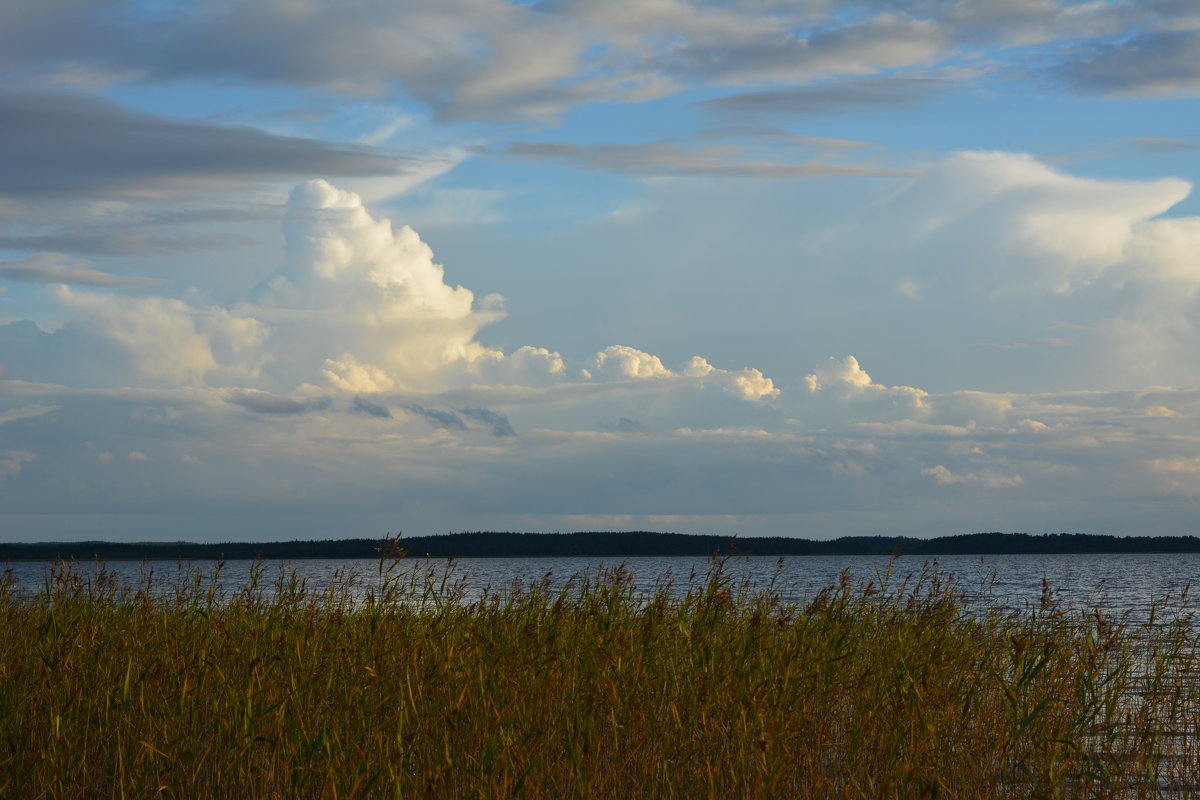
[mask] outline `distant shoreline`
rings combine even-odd
[[[1042,554],[1200,553],[1200,538],[1193,536],[1150,537],[1074,534],[977,533],[931,538],[867,536],[817,540],[782,537],[744,537],[624,531],[608,532],[544,533],[475,532],[399,538],[398,543],[409,557],[456,558],[485,557],[577,557],[620,558],[651,556],[704,556],[713,555],[812,556],[908,555],[912,556]],[[376,558],[387,549],[386,539],[357,538],[333,540],[198,543],[194,542],[119,542],[97,541],[21,543],[0,543],[0,561],[94,560],[156,560],[347,559]]]

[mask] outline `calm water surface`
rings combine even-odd
[[[1060,600],[1075,606],[1101,605],[1115,612],[1143,613],[1152,601],[1179,594],[1200,576],[1200,554],[942,556],[935,560],[938,569],[953,576],[968,595],[990,584],[992,598],[1000,604],[1018,608],[1041,598],[1044,578]],[[469,599],[486,591],[499,592],[547,578],[555,585],[595,573],[600,567],[626,566],[639,589],[650,590],[669,577],[677,593],[683,593],[692,574],[702,580],[712,563],[703,557],[638,557],[619,559],[545,557],[541,558],[472,558],[453,561],[450,582],[458,581]],[[836,582],[845,570],[858,585],[879,578],[890,566],[893,581],[915,574],[935,561],[923,557],[854,556],[776,557],[757,556],[729,559],[725,570],[754,591],[772,586],[785,598],[801,600]],[[372,559],[309,559],[290,561],[271,560],[260,563],[260,583],[271,585],[281,574],[305,580],[310,588],[322,589],[346,574],[354,574],[362,590],[379,584],[379,561]],[[211,561],[161,562],[112,562],[106,565],[124,584],[141,585],[149,572],[163,588],[198,572],[207,578],[217,564]],[[14,562],[0,567],[10,569],[22,592],[35,592],[45,584],[51,565],[47,562]],[[254,561],[231,561],[224,565],[219,579],[225,590],[233,592],[250,582]],[[427,573],[440,581],[449,563],[439,559],[406,559],[397,569],[422,581]],[[77,568],[91,574],[97,565],[84,563]]]

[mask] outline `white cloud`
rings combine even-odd
[[[29,404],[18,407],[0,411],[0,425],[14,421],[36,417],[58,410],[58,406],[34,404]],[[4,376],[0,373],[0,379]]]
[[[778,396],[782,393],[774,384],[772,380],[766,377],[757,369],[748,368],[735,373],[721,373],[727,379],[729,390],[743,399],[752,402],[768,400]]]
[[[909,240],[924,247],[977,248],[974,257],[960,266],[994,271],[986,277],[995,289],[1037,289],[1064,292],[1080,288],[1107,271],[1123,265],[1131,251],[1147,233],[1146,222],[1187,197],[1191,187],[1187,182],[1173,178],[1134,183],[1079,178],[1062,173],[1028,155],[993,152],[966,152],[948,158],[931,170],[929,179],[916,183],[890,207],[904,209],[900,224],[908,224],[916,235]]]
[[[1186,292],[1193,293],[1200,289],[1200,266],[1193,257],[1200,242],[1200,218],[1191,217],[1152,220],[1138,227],[1123,253],[1130,273],[1136,276],[1173,285]]]
[[[859,407],[866,415],[885,414],[891,417],[923,417],[927,415],[927,393],[922,390],[907,386],[888,386],[875,383],[853,355],[840,359],[830,358],[813,372],[805,376],[804,383],[809,393],[820,398],[828,397],[841,407],[848,405]]]
[[[342,391],[350,393],[375,393],[389,390],[395,387],[395,380],[383,369],[373,365],[360,363],[351,353],[344,353],[340,359],[326,358],[322,372],[332,386]]]
[[[663,365],[659,358],[634,348],[622,345],[613,345],[594,355],[587,365],[588,374],[595,377],[613,379],[643,379],[672,377],[674,373]]]
[[[1193,525],[1200,394],[1170,387],[1199,385],[1200,220],[1166,216],[1192,189],[1184,179],[1101,180],[1188,153],[1158,105],[1129,131],[1101,135],[1114,161],[1061,169],[1024,153],[968,152],[908,165],[890,133],[869,150],[835,138],[888,121],[946,121],[973,103],[968,90],[1028,89],[1049,71],[1087,91],[1185,94],[1196,90],[1196,13],[1188,2],[715,3],[684,0],[542,3],[489,0],[349,4],[326,1],[154,5],[155,37],[127,24],[143,6],[88,2],[65,14],[32,3],[1,8],[0,55],[11,77],[84,86],[84,94],[4,93],[3,104],[34,123],[9,155],[0,244],[15,252],[88,254],[95,264],[50,254],[0,263],[6,311],[31,317],[0,325],[0,470],[22,490],[0,494],[4,520],[105,514],[131,535],[165,507],[202,517],[215,506],[316,530],[402,517],[417,528],[509,524],[527,514],[552,524],[756,524],[794,535],[932,528],[982,517],[1041,521],[1052,507],[1087,525],[1126,525],[1152,504],[1164,527]],[[331,177],[297,187],[286,210],[284,258],[260,234],[263,220],[283,213],[282,188],[224,200],[217,193],[301,174]],[[202,91],[188,121],[151,116],[159,91],[181,81]],[[198,120],[274,121],[301,97],[320,106],[286,135]],[[134,112],[85,93],[106,82],[157,85]],[[976,125],[955,135],[1047,146],[1039,127],[1003,136]],[[611,173],[581,191],[550,159]],[[374,204],[423,183],[416,214]],[[538,159],[515,190],[509,154]],[[645,117],[619,104],[676,96]],[[578,139],[581,119],[589,131],[620,130],[615,140]],[[161,277],[152,292],[133,289],[136,271]],[[557,133],[543,127],[584,104]],[[228,87],[256,101],[238,111]]]
[[[1019,488],[1025,483],[1021,475],[1003,475],[987,471],[979,473],[972,472],[954,473],[939,463],[933,467],[921,470],[922,475],[928,477],[939,486],[952,486],[966,484],[979,484],[991,489],[1004,488]]]
[[[697,355],[674,372],[655,355],[623,345],[609,346],[570,371],[564,355],[544,347],[522,346],[508,353],[479,341],[479,330],[504,317],[500,296],[477,299],[469,289],[448,283],[430,248],[413,229],[370,214],[356,194],[340,190],[323,181],[310,181],[293,191],[284,228],[287,247],[284,267],[249,299],[228,307],[196,305],[186,300],[157,296],[119,297],[110,293],[59,288],[54,296],[73,317],[58,331],[49,335],[29,323],[0,327],[0,338],[12,343],[16,369],[37,379],[66,380],[80,385],[226,387],[228,401],[254,412],[310,407],[310,402],[289,396],[297,391],[319,400],[321,386],[350,395],[435,392],[472,386],[544,388],[572,385],[572,375],[583,374],[597,393],[601,383],[648,380],[669,381],[678,403],[688,394],[698,399],[708,386],[741,400],[760,405],[779,396],[780,390],[759,369],[722,370]],[[463,406],[476,407],[476,400],[466,397]]]
[[[694,356],[683,364],[680,369],[680,373],[688,377],[704,377],[713,373],[715,369],[707,360],[700,356]]]
[[[16,477],[21,472],[23,464],[34,460],[38,457],[33,452],[17,450],[0,450],[0,479]]]
[[[1167,472],[1200,473],[1200,458],[1175,457],[1169,458],[1148,459],[1145,464],[1151,469],[1156,471]]]
[[[958,426],[896,416],[892,408],[865,400],[876,390],[860,387],[859,409],[880,413],[872,421],[856,422],[854,415],[822,418],[823,428],[788,423],[781,408],[743,402],[719,385],[697,386],[718,371],[690,378],[678,371],[673,377],[556,384],[545,388],[468,386],[422,395],[385,392],[369,398],[337,395],[317,413],[300,413],[317,394],[278,395],[210,388],[85,390],[0,380],[0,397],[9,408],[58,406],[58,414],[30,415],[5,428],[6,451],[37,454],[38,470],[21,472],[22,492],[0,495],[0,513],[12,514],[58,497],[58,507],[104,524],[107,508],[177,507],[179,530],[202,537],[205,508],[218,503],[233,519],[269,510],[276,535],[316,535],[337,516],[359,526],[396,524],[384,518],[402,508],[406,531],[505,526],[571,529],[566,519],[633,517],[634,527],[662,527],[674,519],[719,531],[722,519],[746,520],[747,532],[869,533],[880,526],[906,533],[960,532],[981,518],[1011,520],[1012,529],[1042,529],[1047,506],[1074,528],[1114,533],[1138,522],[1137,507],[1154,502],[1157,530],[1184,528],[1194,517],[1200,392],[1160,388],[1142,392],[972,395],[926,392],[925,420],[962,416],[965,401],[978,423]],[[60,477],[81,469],[79,442],[94,438],[87,492],[62,499]],[[389,412],[390,418],[354,410],[359,402]],[[134,452],[154,459],[154,470],[145,470]],[[1154,416],[1156,407],[1172,408],[1176,416]],[[130,535],[152,532],[131,521]],[[797,397],[801,406],[822,396]],[[380,508],[378,519],[362,509]],[[1098,501],[1095,485],[1107,487]]]
[[[561,381],[566,375],[566,366],[561,354],[542,347],[524,346],[507,355],[498,350],[489,349],[482,352],[469,366],[470,372],[485,384],[540,386]]]
[[[721,293],[721,309],[759,308],[778,298],[793,318],[830,332],[813,345],[803,337],[776,337],[798,348],[846,340],[891,350],[793,364],[779,387],[759,369],[729,369],[703,355],[664,363],[657,345],[606,347],[588,358],[534,345],[503,350],[485,341],[502,310],[452,281],[417,233],[369,213],[356,196],[317,182],[298,189],[288,218],[286,267],[252,299],[226,307],[169,298],[62,289],[56,296],[74,317],[52,334],[2,325],[7,366],[11,340],[45,341],[109,371],[114,378],[70,389],[46,386],[38,375],[0,381],[5,435],[5,450],[39,455],[18,480],[40,485],[28,498],[0,498],[7,513],[51,496],[52,483],[38,475],[71,475],[83,440],[98,441],[87,457],[94,494],[76,501],[144,509],[132,486],[188,508],[201,496],[236,507],[286,509],[300,495],[310,512],[321,502],[347,515],[380,504],[410,511],[418,526],[499,525],[528,513],[544,520],[632,515],[633,520],[750,518],[795,534],[798,522],[833,513],[867,529],[822,528],[820,533],[869,532],[880,509],[897,508],[897,525],[999,512],[1034,521],[1051,502],[1107,531],[1132,516],[1094,509],[1097,485],[1108,487],[1104,502],[1164,502],[1171,525],[1184,524],[1188,493],[1200,488],[1192,475],[1200,394],[1171,388],[1099,392],[1052,385],[1053,392],[963,390],[969,368],[986,375],[995,359],[1059,353],[1069,348],[978,349],[977,341],[1035,341],[1034,334],[947,337],[946,317],[980,321],[1028,310],[1045,330],[1072,319],[1073,355],[1100,352],[1115,371],[1127,357],[1103,346],[1104,320],[1080,314],[1072,298],[1106,298],[1114,316],[1145,322],[1150,312],[1185,320],[1192,302],[1168,264],[1185,268],[1190,225],[1144,218],[1155,202],[1170,202],[1178,186],[1087,183],[1099,219],[1124,227],[1120,245],[1087,243],[1078,260],[1026,235],[1025,221],[1075,203],[1081,188],[1025,158],[954,161],[862,212],[860,228],[821,240],[830,262],[801,262],[823,280],[846,269],[847,303],[831,310],[786,280],[744,283],[755,304]],[[1168,362],[1157,383],[1182,384],[1194,368],[1186,357]],[[893,295],[897,273],[921,280],[921,305]],[[1043,258],[1044,273],[1070,277],[1066,292],[1014,256]],[[900,269],[883,257],[903,245],[917,254]],[[709,277],[683,270],[677,288]],[[134,453],[155,460],[148,471]]]
[[[333,385],[347,391],[379,391],[394,387],[431,388],[443,385],[449,374],[484,356],[488,349],[475,340],[478,329],[503,317],[500,297],[492,296],[477,302],[470,289],[446,284],[443,267],[433,261],[433,252],[408,225],[394,228],[390,220],[372,217],[356,194],[339,190],[323,181],[310,181],[293,191],[284,231],[288,243],[287,268],[271,281],[254,306],[244,309],[272,325],[274,354],[267,371],[285,385],[312,379],[323,370]]]
[[[177,299],[161,297],[120,297],[90,292],[78,292],[63,286],[56,291],[59,302],[78,317],[78,324],[85,334],[107,340],[119,346],[128,356],[122,366],[138,379],[154,384],[193,385],[212,379],[220,381],[251,379],[257,374],[264,358],[260,349],[267,331],[258,320],[220,308],[196,309]]]
[[[817,371],[806,376],[805,381],[809,391],[815,393],[826,389],[837,388],[852,392],[866,389],[874,385],[869,375],[862,369],[854,356],[848,356],[840,361],[832,357],[823,367],[818,367]]]
[[[666,368],[658,357],[627,346],[617,345],[609,347],[593,356],[582,373],[583,377],[605,380],[642,380],[693,379],[701,385],[710,384],[719,386],[725,391],[748,402],[767,402],[782,394],[772,380],[753,367],[734,372],[715,368],[702,356],[693,356],[676,371]]]

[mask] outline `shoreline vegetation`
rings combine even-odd
[[[602,569],[562,585],[534,581],[470,600],[448,566],[403,571],[384,549],[377,582],[366,588],[349,572],[326,588],[312,589],[285,565],[257,565],[247,586],[225,589],[217,566],[165,580],[148,571],[140,585],[121,584],[114,573],[59,562],[36,595],[21,595],[9,579],[0,588],[0,796],[65,800],[126,797],[189,798],[552,798],[1102,798],[1191,796],[1200,786],[1196,633],[1184,594],[1158,604],[1147,619],[1107,618],[1100,610],[1063,606],[1050,589],[1019,611],[985,603],[989,587],[962,587],[934,566],[903,575],[894,560],[871,576],[849,576],[803,601],[784,600],[774,588],[751,591],[731,560],[712,559],[707,572],[639,592],[624,567]]]
[[[560,533],[469,532],[403,538],[400,544],[409,555],[436,558],[502,557],[596,557],[689,556],[706,557],[714,554],[784,556],[843,555],[901,555],[924,556],[957,555],[1041,554],[1200,553],[1200,538],[1193,536],[1122,536],[1079,534],[978,533],[930,538],[868,536],[818,540],[783,537],[741,537],[621,531]],[[376,558],[387,539],[357,538],[330,540],[199,543],[195,542],[122,542],[100,541],[19,543],[0,542],[0,561],[106,560],[226,560],[323,558],[327,559]]]

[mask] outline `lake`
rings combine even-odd
[[[1200,554],[1044,555],[944,556],[935,560],[940,571],[953,575],[962,589],[972,596],[983,586],[991,586],[991,596],[1002,605],[1017,608],[1040,600],[1044,577],[1057,598],[1074,607],[1100,605],[1112,613],[1144,614],[1152,601],[1179,594],[1200,576]],[[549,557],[541,558],[467,558],[453,561],[451,581],[460,581],[466,596],[473,599],[485,591],[499,592],[547,578],[555,585],[596,572],[597,568],[623,565],[632,573],[635,586],[648,591],[670,576],[676,592],[683,592],[691,574],[702,579],[710,567],[708,559],[688,557],[632,557],[618,560],[583,557]],[[858,585],[878,578],[888,569],[891,558],[880,556],[731,557],[726,564],[727,572],[754,591],[773,586],[786,599],[801,600],[836,582],[845,569]],[[374,559],[310,559],[260,562],[261,582],[270,584],[283,572],[306,581],[310,588],[324,589],[341,574],[354,573],[363,589],[379,584],[379,562]],[[152,570],[155,582],[165,587],[198,572],[207,577],[217,562],[112,562],[104,565],[125,584],[139,585]],[[51,566],[50,562],[14,562],[6,564],[22,593],[33,593],[44,584]],[[445,559],[406,559],[398,567],[403,574],[423,580],[426,574],[440,580],[449,565]],[[232,592],[249,583],[254,561],[229,561],[221,570],[221,585]],[[918,573],[934,560],[902,556],[891,563],[892,581]],[[92,573],[98,566],[84,562],[77,568]]]

